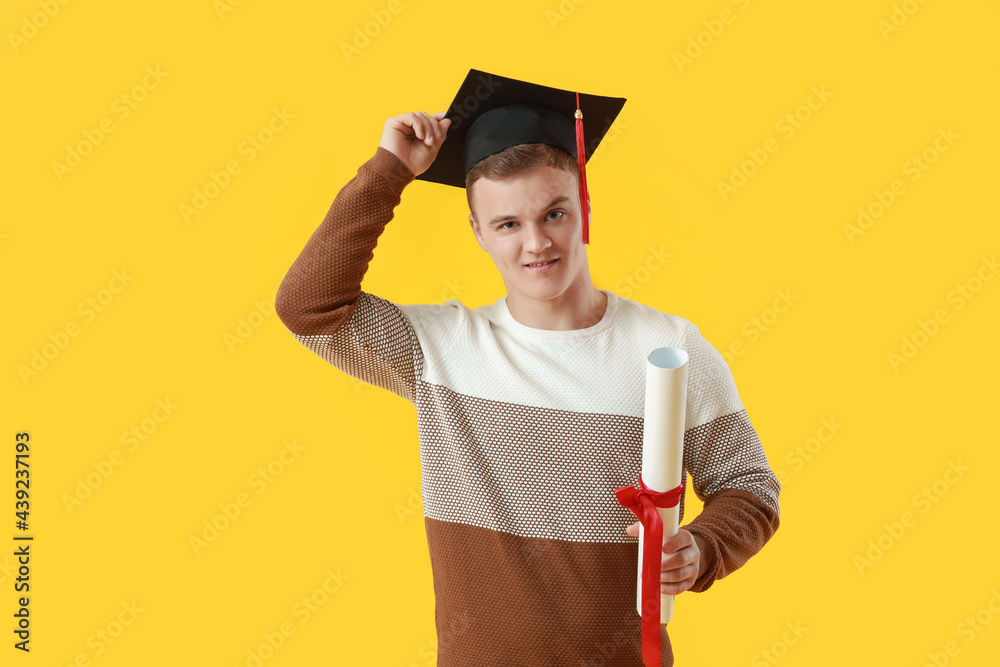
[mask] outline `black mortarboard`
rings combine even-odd
[[[589,243],[590,208],[585,166],[626,102],[625,98],[594,95],[553,88],[470,69],[445,117],[451,119],[452,123],[433,163],[418,179],[464,188],[466,175],[477,162],[508,147],[528,143],[544,143],[563,149],[578,161],[580,192],[583,221],[583,243]],[[583,120],[584,113],[589,121],[584,129]],[[583,159],[577,147],[583,147]]]

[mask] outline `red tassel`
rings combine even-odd
[[[580,109],[579,96],[577,91],[576,96],[577,109],[575,114],[576,120],[576,134],[578,161],[580,195],[582,218],[582,239],[584,244],[589,244],[590,207],[589,192],[586,179],[586,156],[585,152],[582,113]]]

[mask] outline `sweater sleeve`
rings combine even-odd
[[[684,449],[685,468],[691,474],[693,490],[704,505],[702,512],[685,527],[698,541],[705,569],[690,590],[696,592],[706,591],[713,583],[736,570],[761,549],[778,528],[780,484],[770,467],[758,436],[739,397],[729,368],[721,354],[703,338],[695,325],[688,322],[685,341],[691,362],[688,393],[689,415],[695,414],[694,427],[685,430]]]
[[[310,350],[352,377],[389,390],[411,402],[415,401],[415,383],[421,374],[422,350],[410,324],[395,304],[361,290],[361,282],[371,260],[377,241],[401,200],[402,190],[415,178],[412,172],[395,154],[379,146],[374,155],[359,168],[357,174],[338,193],[324,220],[314,232],[282,281],[275,298],[275,312],[292,335]]]

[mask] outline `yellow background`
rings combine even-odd
[[[783,485],[781,528],[756,558],[703,594],[681,594],[669,630],[679,665],[923,665],[932,659],[962,666],[994,664],[1000,649],[997,563],[997,320],[1000,280],[974,281],[997,251],[998,6],[990,1],[894,2],[701,1],[642,6],[596,0],[504,3],[428,2],[275,3],[247,0],[224,11],[211,1],[168,3],[18,1],[0,3],[3,142],[0,259],[3,268],[2,459],[0,590],[3,665],[240,665],[286,622],[295,630],[263,665],[434,665],[433,592],[422,519],[415,409],[388,391],[357,383],[298,344],[269,309],[276,287],[337,194],[378,145],[385,118],[409,111],[444,111],[469,67],[559,87],[628,98],[613,139],[588,167],[594,213],[589,262],[596,285],[693,321],[720,352],[742,342],[742,354],[728,357],[741,396]],[[472,308],[504,295],[498,272],[469,232],[463,191],[418,181],[407,188],[365,278],[364,289],[402,304],[460,299]],[[13,437],[31,433],[31,654],[13,650]],[[779,148],[725,201],[717,185],[771,137]],[[852,243],[844,230],[898,178],[906,190]],[[189,541],[243,492],[252,502],[197,554]],[[241,171],[187,222],[180,209],[233,159]],[[54,167],[104,119],[115,127],[61,180]],[[269,124],[276,108],[294,116],[251,161],[240,145]],[[940,308],[948,317],[902,366],[889,362]],[[286,441],[303,448],[263,490],[250,476],[279,456]],[[345,577],[305,621],[295,606],[323,586],[328,570]],[[75,490],[118,451],[119,465],[80,503],[65,503]],[[924,152],[937,159],[915,181],[904,169]],[[784,313],[768,313],[780,289],[799,297]],[[21,376],[47,344],[53,356],[36,375]],[[795,112],[808,117],[790,137],[776,124]],[[958,137],[939,155],[932,151],[939,128]],[[145,440],[131,450],[121,435],[146,424]],[[671,256],[658,271],[642,269],[659,247]],[[953,292],[960,283],[979,290],[959,308]],[[75,323],[80,329],[59,349],[52,340]],[[804,112],[813,86],[831,95]],[[157,423],[157,398],[178,406]],[[109,645],[97,633],[118,632],[119,617],[131,621]],[[141,101],[122,119],[120,96]],[[946,481],[951,461],[968,470]],[[132,277],[124,288],[112,279],[123,270]],[[100,313],[79,305],[104,298]],[[700,507],[689,492],[689,521]]]

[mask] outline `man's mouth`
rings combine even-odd
[[[529,268],[537,268],[555,263],[559,259],[557,258],[545,261],[531,264],[524,265]]]

